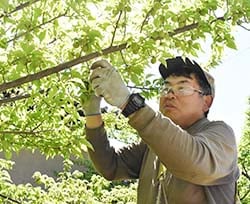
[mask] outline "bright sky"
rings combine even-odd
[[[223,120],[231,126],[234,130],[238,144],[242,133],[246,118],[246,112],[249,108],[248,101],[248,97],[250,97],[250,31],[245,30],[239,27],[235,36],[237,46],[238,50],[228,50],[222,60],[222,63],[214,69],[209,72],[214,76],[216,85],[216,90],[215,99],[213,105],[209,114],[209,119],[214,120]]]

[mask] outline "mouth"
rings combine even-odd
[[[164,105],[164,108],[168,110],[175,109],[176,109],[176,106],[172,104],[168,104],[168,103]]]

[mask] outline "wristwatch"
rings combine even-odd
[[[134,93],[129,96],[128,102],[122,112],[122,114],[126,117],[127,117],[136,111],[143,107],[145,107],[145,99],[138,93]]]

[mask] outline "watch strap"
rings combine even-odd
[[[145,107],[145,99],[138,93],[134,93],[129,96],[128,102],[122,112],[122,114],[126,117],[127,117],[138,110],[144,107]]]

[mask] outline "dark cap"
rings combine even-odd
[[[202,80],[209,88],[213,97],[215,96],[215,91],[214,78],[205,70],[200,67],[199,64],[194,61],[192,61],[187,58],[186,57],[184,62],[183,58],[178,56],[179,57],[166,59],[166,62],[167,66],[161,63],[159,67],[159,71],[163,79],[165,79],[171,75],[177,75],[178,77],[178,73],[196,73],[200,80]]]

